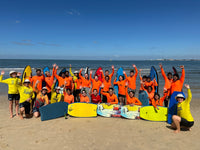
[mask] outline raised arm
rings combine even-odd
[[[191,87],[187,84],[185,84],[186,89],[187,87],[188,96],[186,100],[184,101],[187,101],[189,103],[192,99],[192,94],[190,88]]]
[[[71,63],[70,65],[69,72],[72,77],[74,77],[74,73],[73,75],[71,68]]]
[[[110,77],[111,79],[114,74],[114,65],[112,65],[112,74],[111,72]]]
[[[4,81],[3,79],[3,75],[6,73],[3,71],[1,71],[0,82],[8,84],[9,82],[9,80],[5,79]]]
[[[135,72],[134,76],[137,77],[138,73],[138,69],[137,69],[136,65],[133,64],[134,69],[135,67]]]
[[[180,80],[183,84],[184,83],[185,75],[185,70],[183,65],[179,67],[182,69],[182,74]]]
[[[168,79],[164,71],[162,64],[159,64],[160,70],[161,68],[161,73],[165,81],[166,80]]]

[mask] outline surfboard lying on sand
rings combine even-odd
[[[139,109],[142,107],[140,106],[135,105],[133,106],[130,105],[126,105],[122,107],[121,110],[121,116],[128,119],[139,119]]]
[[[97,106],[96,104],[86,103],[73,103],[69,105],[68,108],[68,113],[70,116],[77,117],[96,117],[97,115]]]
[[[57,118],[62,117],[67,114],[68,110],[68,103],[64,102],[59,102],[51,104],[44,106],[40,107],[39,109],[41,117],[41,121],[43,121]]]
[[[170,98],[168,110],[168,120],[167,121],[170,125],[172,122],[172,117],[173,115],[177,115],[177,102],[175,98],[177,95],[178,94],[183,94],[185,98],[185,94],[182,92],[175,92],[177,91],[173,92]]]
[[[103,117],[121,117],[121,114],[120,105],[115,104],[113,105],[108,105],[105,103],[101,103],[103,104],[99,104],[97,107],[97,114]]]
[[[32,70],[30,66],[28,64],[24,69],[22,76],[22,83],[23,83],[25,79],[29,79],[30,76],[32,76]]]
[[[154,106],[143,106],[145,107],[141,107],[140,110],[140,118],[151,121],[167,121],[168,108],[166,107],[159,107],[158,105],[159,111],[158,109],[153,107]]]

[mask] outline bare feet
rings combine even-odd
[[[20,119],[23,120],[24,119],[22,115],[19,115]]]
[[[179,130],[175,130],[174,133],[179,133],[181,131]]]
[[[13,115],[10,115],[10,118],[13,118]]]

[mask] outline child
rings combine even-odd
[[[133,91],[129,91],[129,95],[127,91],[126,90],[126,93],[127,103],[125,104],[133,106],[134,105],[142,105],[142,104],[138,98],[134,97],[135,96],[135,92]]]
[[[23,119],[24,119],[23,115],[25,112],[25,115],[27,118],[30,117],[30,106],[31,100],[35,98],[35,93],[34,95],[33,89],[30,85],[30,81],[29,79],[25,79],[23,85],[24,86],[19,86],[18,91],[19,89],[20,99],[19,103],[20,111],[20,118]]]
[[[67,88],[69,89],[66,89],[66,92],[64,88],[64,102],[67,102],[69,104],[74,103],[74,97],[71,92],[71,89]]]
[[[101,86],[102,89],[101,90],[105,93],[109,93],[109,88],[113,85],[111,83],[110,76],[106,75],[106,76],[103,75],[103,71],[101,70],[103,82]],[[106,103],[107,102],[107,98],[104,94],[103,96],[103,103]]]
[[[22,73],[18,73],[15,71],[10,71],[10,73],[9,73],[11,78],[10,78],[3,80],[3,75],[6,73],[3,71],[2,70],[0,78],[0,82],[8,84],[8,94],[9,106],[10,118],[13,118],[13,102],[15,99],[15,106],[16,116],[18,116],[19,102],[20,97],[18,91],[18,86],[20,85],[21,81],[21,79],[16,76],[20,76],[21,74]]]
[[[47,94],[47,88],[45,87],[44,86],[40,92],[37,88],[37,84],[40,82],[38,80],[35,85],[35,91],[37,94],[36,99],[33,110],[33,114],[36,118],[40,116],[39,108],[48,104],[49,104],[49,100]]]
[[[80,102],[84,102],[89,103],[90,101],[89,97],[88,97],[85,89],[83,89],[82,92],[82,94],[80,94]]]
[[[121,105],[125,105],[125,93],[126,89],[125,91],[126,87],[126,79],[125,81],[123,76],[119,76],[119,81],[116,82],[116,78],[115,77],[114,84],[117,85],[118,85],[118,96],[120,104]],[[123,72],[124,74],[126,73],[124,72]]]
[[[54,88],[56,81],[55,79],[51,88],[51,105],[53,103],[60,102],[62,97],[62,94],[60,92],[60,87],[59,86],[55,88],[55,91]]]
[[[104,93],[106,92],[101,91],[101,94],[107,97],[107,103],[108,105],[113,104],[118,104],[118,99],[116,95],[114,93],[113,88],[109,88],[109,93]]]
[[[191,128],[194,124],[194,120],[191,114],[190,109],[190,103],[192,98],[192,94],[190,88],[191,87],[187,84],[185,84],[185,88],[186,87],[188,91],[188,96],[186,100],[185,98],[182,94],[178,94],[176,97],[177,102],[178,100],[177,109],[177,115],[173,115],[172,117],[173,123],[171,125],[172,128],[176,130],[173,132],[177,133],[180,132],[180,128],[182,127],[187,129],[190,130],[191,130]]]
[[[91,102],[97,104],[101,103],[102,102],[101,99],[100,95],[98,93],[97,89],[94,89],[93,92],[93,94],[91,94]]]
[[[152,106],[155,106],[153,107],[159,110],[160,109],[156,106],[163,106],[163,101],[165,100],[166,96],[165,94],[164,96],[160,98],[160,96],[157,92],[154,96],[154,98],[152,100]]]
[[[92,75],[92,71],[90,71],[90,80],[92,84],[92,91],[95,89],[97,89],[97,93],[99,93],[100,85],[101,87],[102,83],[98,78],[98,75],[95,75],[93,80]]]

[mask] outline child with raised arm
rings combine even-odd
[[[18,77],[22,74],[15,71],[10,71],[10,78],[3,80],[3,75],[6,73],[3,71],[2,70],[0,78],[0,82],[8,84],[8,94],[9,106],[10,118],[13,118],[13,101],[15,101],[15,106],[16,116],[18,116],[19,103],[20,95],[19,97],[18,87],[21,83],[21,79],[19,78]]]
[[[191,130],[191,128],[194,124],[194,120],[191,113],[190,108],[190,103],[192,99],[192,94],[190,88],[191,87],[187,84],[185,84],[186,89],[187,87],[188,96],[185,100],[185,96],[184,98],[183,94],[178,94],[176,97],[177,103],[178,101],[177,108],[177,115],[173,115],[172,118],[173,121],[171,125],[172,128],[176,130],[174,132],[176,133],[180,132],[181,127],[186,129]]]
[[[51,105],[53,103],[60,102],[62,98],[62,93],[61,95],[60,90],[61,88],[59,86],[55,87],[55,90],[54,88],[56,81],[55,79],[53,82],[53,84],[51,88]]]

